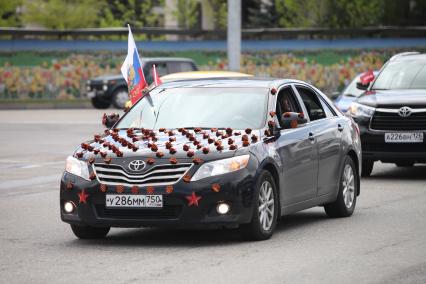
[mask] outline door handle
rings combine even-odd
[[[344,129],[344,127],[340,124],[338,124],[338,131],[342,132]]]
[[[314,133],[313,132],[309,132],[309,134],[308,139],[312,141],[315,139]]]

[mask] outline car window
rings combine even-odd
[[[331,117],[336,116],[336,112],[335,114],[334,111],[330,108],[328,104],[322,100],[320,100],[324,111],[325,112],[327,117]]]
[[[193,71],[195,70],[194,65],[190,62],[181,62],[175,61],[177,62],[169,62],[169,67],[170,73],[184,72]]]
[[[283,114],[287,112],[298,112],[296,113],[302,112],[300,106],[297,101],[296,97],[291,87],[289,86],[282,89],[281,89],[278,95],[276,109],[276,113],[281,127],[283,127],[282,118]]]
[[[167,69],[167,64],[164,62],[147,62],[144,67],[144,72],[145,78],[148,84],[151,84],[153,81],[152,66],[155,64],[157,72],[158,73],[160,77],[165,75],[169,74],[168,70]]]
[[[371,90],[392,89],[421,89],[426,88],[426,63],[423,61],[398,61],[394,62],[391,62],[385,66],[385,67],[378,76]]]
[[[311,121],[322,119],[327,117],[327,115],[319,99],[315,93],[309,89],[306,88],[301,86],[297,86],[296,88],[299,93],[302,100],[308,113],[308,115]]]

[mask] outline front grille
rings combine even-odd
[[[180,216],[182,209],[182,205],[168,205],[160,209],[133,209],[129,208],[121,209],[115,208],[113,209],[107,208],[103,205],[96,205],[97,215],[102,218],[125,219],[176,219]]]
[[[155,166],[143,173],[133,173],[135,174],[126,173],[120,165],[110,164],[94,164],[94,169],[99,182],[109,185],[139,186],[162,186],[174,184],[189,170],[192,164],[188,163],[174,165],[168,164]]]
[[[376,111],[373,116],[371,122],[371,129],[378,130],[393,130],[397,131],[416,130],[426,130],[426,112],[419,112],[413,113],[407,117],[402,117],[397,113],[392,113]]]

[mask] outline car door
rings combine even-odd
[[[334,111],[321,97],[316,91],[306,85],[296,85],[296,89],[306,108],[310,119],[311,130],[314,136],[318,150],[318,167],[317,196],[337,192],[338,181],[340,176],[341,152],[343,124],[339,122],[339,118]]]
[[[276,142],[276,146],[282,163],[282,183],[280,184],[281,200],[281,204],[285,206],[308,200],[314,198],[316,194],[316,189],[318,165],[318,159],[317,148],[314,141],[309,135],[312,127],[306,124],[294,128],[286,129],[282,129]],[[282,99],[287,96],[290,100],[290,111],[297,112],[303,112],[300,101],[296,96],[295,92],[291,85],[287,85],[278,92],[276,112],[279,119],[282,114],[289,110],[282,110],[281,103]],[[283,125],[282,121],[278,119],[280,124]]]

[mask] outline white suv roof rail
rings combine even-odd
[[[410,52],[405,52],[399,53],[395,55],[390,58],[390,61],[392,61],[398,58],[403,56],[414,55],[420,54],[420,52],[414,51]]]

